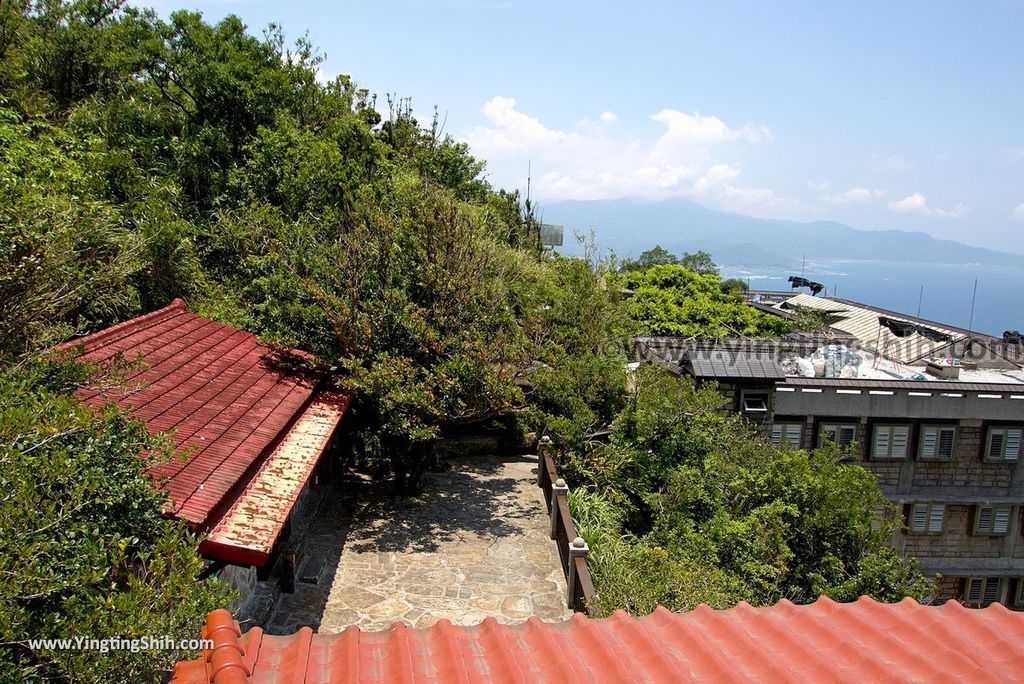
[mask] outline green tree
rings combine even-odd
[[[162,636],[178,639],[194,639],[206,613],[230,599],[229,591],[215,580],[196,582],[204,564],[198,553],[198,538],[180,523],[162,517],[163,495],[158,494],[144,471],[146,464],[169,457],[167,442],[149,437],[144,425],[111,408],[97,410],[75,402],[69,391],[89,377],[84,366],[31,362],[0,372],[0,478],[5,494],[0,500],[0,681],[158,682],[178,659],[195,656],[186,651],[131,651],[61,650],[33,644],[29,640],[45,638],[132,638]]]
[[[642,252],[637,259],[625,259],[620,266],[619,270],[625,272],[639,270],[643,270],[652,266],[663,264],[675,264],[679,263],[679,258],[665,250],[659,245],[655,245],[652,249]]]
[[[702,250],[695,253],[685,252],[678,261],[680,265],[697,273],[708,275],[712,274],[717,275],[719,272],[718,267],[713,260],[710,254]]]
[[[594,612],[604,615],[618,608],[648,610],[658,603],[674,610],[690,610],[700,601],[723,607],[742,599],[757,605],[769,605],[783,599],[807,603],[824,594],[845,601],[864,593],[884,601],[927,595],[930,587],[913,562],[900,558],[886,542],[896,525],[891,518],[876,518],[877,510],[889,507],[872,474],[855,465],[842,462],[837,453],[828,449],[805,452],[771,446],[741,417],[720,411],[723,400],[714,387],[695,388],[691,382],[647,365],[635,377],[635,391],[615,420],[609,444],[562,453],[559,469],[572,483],[588,492],[575,494],[570,501],[581,532],[591,545],[595,580],[600,598]]]
[[[731,289],[727,290],[717,273],[695,271],[680,264],[666,264],[618,275],[617,282],[633,292],[626,304],[629,315],[645,334],[703,338],[726,337],[776,337],[791,331],[792,324],[786,319],[759,311],[749,306]]]

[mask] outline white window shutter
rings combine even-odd
[[[800,446],[801,440],[802,426],[798,424],[791,424],[786,427],[785,437],[792,447],[797,448]]]
[[[1006,433],[1004,461],[1015,461],[1019,460],[1020,452],[1022,431],[1019,429],[1009,429]]]
[[[1002,458],[1002,451],[1004,440],[1004,433],[1000,430],[993,430],[990,434],[988,456],[995,459]]]
[[[889,447],[892,427],[888,426],[875,426],[875,439],[873,455],[876,458],[887,458],[889,455]]]
[[[912,532],[926,532],[928,521],[928,504],[913,504],[911,511],[911,523],[910,527]]]
[[[771,439],[771,443],[776,446],[781,444],[783,428],[782,424],[774,424],[772,428]]]
[[[872,531],[881,531],[883,520],[885,517],[886,512],[885,505],[883,504],[876,507],[870,525]],[[1024,585],[1023,581],[1021,585]]]
[[[979,507],[977,515],[977,522],[976,527],[979,532],[990,532],[992,529],[992,517],[993,511],[991,507]]]
[[[983,582],[982,578],[969,578],[966,591],[965,593],[967,602],[972,603],[979,603],[982,597]]]
[[[933,504],[930,509],[928,524],[928,533],[935,533],[942,532],[944,519],[944,504]]]
[[[939,432],[937,455],[941,457],[952,457],[953,453],[956,432],[955,428],[942,428]]]
[[[1000,507],[995,509],[994,508],[994,513],[992,529],[993,532],[999,534],[1005,534],[1008,529],[1009,517],[1010,511],[1009,507]]]
[[[838,442],[840,446],[848,446],[854,441],[855,435],[855,428],[851,427],[842,427],[839,431]]]
[[[891,429],[892,437],[891,452],[890,454],[892,458],[897,458],[901,459],[906,458],[909,439],[909,426],[893,426]]]
[[[983,599],[983,603],[987,605],[998,601],[999,595],[1000,583],[998,578],[991,577],[986,579]]]
[[[936,450],[938,439],[938,428],[923,428],[921,434],[921,456],[924,458],[934,458],[937,454]]]

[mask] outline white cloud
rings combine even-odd
[[[834,193],[823,197],[823,201],[835,204],[842,204],[865,203],[884,196],[885,192],[878,190],[871,190],[861,187],[856,187],[845,191]]]
[[[1016,220],[1024,221],[1024,203],[1023,203],[1016,206],[1013,210],[1010,217]]]
[[[888,207],[895,212],[907,214],[914,213],[933,218],[959,218],[965,216],[968,212],[968,208],[962,204],[958,204],[950,209],[933,208],[928,205],[926,196],[919,193],[915,193],[902,199],[889,202]]]
[[[873,153],[869,160],[869,167],[879,170],[903,172],[913,170],[915,166],[904,154],[894,154],[884,157]]]
[[[828,181],[818,181],[808,180],[806,182],[806,186],[811,189],[817,192],[823,192],[827,190],[832,184]]]
[[[665,125],[667,129],[660,139],[663,143],[678,142],[693,144],[711,144],[740,139],[753,143],[770,139],[771,133],[767,127],[761,126],[756,127],[748,124],[739,129],[733,129],[716,116],[705,116],[697,112],[689,114],[673,109],[664,109],[649,118]]]
[[[795,201],[778,197],[771,189],[748,187],[741,182],[741,165],[737,159],[725,159],[718,147],[724,143],[751,144],[769,139],[770,133],[766,127],[749,125],[734,129],[719,118],[664,109],[650,117],[664,126],[664,131],[642,138],[628,132],[628,127],[609,126],[619,120],[613,112],[606,111],[593,118],[583,118],[567,130],[552,127],[518,109],[515,99],[498,95],[482,107],[488,124],[467,130],[461,138],[469,143],[474,154],[488,161],[494,183],[506,187],[524,187],[528,160],[536,174],[531,183],[535,197],[554,199],[590,199],[639,196],[659,199],[674,196],[690,197],[726,209],[757,213]],[[729,145],[733,158],[738,152],[734,145]]]
[[[1013,161],[1024,161],[1024,145],[1011,145],[1003,148],[1003,152],[1007,158]]]

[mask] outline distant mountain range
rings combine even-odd
[[[576,230],[587,234],[593,228],[599,246],[624,257],[634,257],[657,244],[675,254],[702,249],[710,253],[717,263],[735,266],[789,268],[799,265],[805,256],[808,260],[861,260],[945,264],[980,264],[994,266],[1024,267],[1024,256],[975,247],[949,240],[938,239],[921,232],[859,230],[834,221],[801,222],[764,219],[712,210],[688,200],[672,199],[659,201],[636,199],[542,202],[541,215],[544,222],[565,225],[565,253],[578,254],[581,250],[572,236]]]

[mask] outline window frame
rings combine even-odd
[[[987,430],[982,460],[991,463],[1007,463],[1012,464],[1018,462],[1024,449],[1024,426],[1016,425],[990,425]],[[1007,448],[1012,433],[1017,433],[1014,435],[1017,445],[1017,453],[1010,458],[1007,457]],[[1001,439],[1000,453],[997,457],[991,455],[994,438],[998,434]]]
[[[911,451],[912,425],[907,423],[874,423],[872,427],[871,434],[872,438],[869,456],[870,460],[885,461],[903,461],[908,459]],[[900,457],[892,455],[895,446],[896,428],[903,428],[906,432],[903,447],[903,453]],[[877,450],[879,433],[880,429],[889,431],[885,455],[878,455]]]
[[[919,429],[918,434],[918,442],[916,452],[918,460],[925,461],[930,461],[947,462],[955,459],[957,442],[959,435],[959,427],[956,425],[942,424],[922,424]],[[935,452],[932,456],[925,455],[924,451],[926,442],[925,433],[929,430],[935,430],[936,434],[934,447]],[[942,443],[941,433],[947,430],[952,431],[952,437],[950,441],[950,451],[949,455],[940,454],[939,450]]]
[[[847,449],[858,441],[859,424],[850,422],[821,422],[818,427],[817,443],[820,448],[826,444],[825,432],[834,432],[838,438],[842,429],[851,428],[853,432],[851,440],[845,444],[838,440],[832,440],[836,445],[842,449]]]
[[[740,392],[739,405],[741,414],[768,415],[771,413],[771,392],[767,390],[743,389]],[[764,408],[747,409],[747,398],[763,402]]]
[[[1017,580],[1017,590],[1014,601],[1016,607],[1024,607],[1024,577],[1019,577]]]
[[[907,534],[922,535],[940,535],[944,533],[947,519],[946,512],[946,504],[933,502],[916,502],[909,505],[907,524]],[[916,512],[924,508],[924,525],[919,529],[915,529]],[[939,524],[937,529],[934,529],[933,524],[936,510],[939,510]]]
[[[1013,506],[1009,504],[976,504],[974,514],[974,519],[972,527],[972,534],[980,536],[1004,536],[1008,534],[1013,512]],[[990,529],[981,528],[982,512],[985,508],[991,510],[990,519]],[[1000,532],[997,527],[998,512],[1005,509],[1006,513],[1005,527]]]
[[[1006,578],[989,576],[972,576],[965,578],[965,583],[963,593],[963,598],[964,604],[970,607],[982,608],[995,603],[1001,603],[1003,591],[1003,580]],[[980,582],[980,587],[977,601],[971,600],[971,586],[973,582]],[[996,595],[994,599],[990,600],[986,599],[989,587],[994,582],[996,588],[995,591]]]
[[[795,449],[802,448],[804,423],[793,421],[780,421],[772,423],[771,433],[768,440],[775,446],[780,447],[785,444]],[[798,435],[796,443],[794,443],[788,439],[787,433],[789,428],[796,428]],[[781,431],[777,442],[774,435],[777,428]]]

